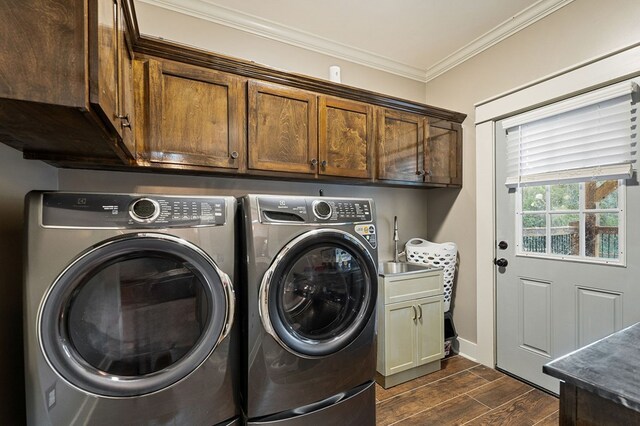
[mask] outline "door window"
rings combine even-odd
[[[518,236],[518,255],[541,256],[569,260],[578,260],[616,264],[624,264],[624,247],[623,243],[624,229],[624,180],[606,180],[575,183],[570,183],[517,187],[518,200],[516,204],[516,220]]]

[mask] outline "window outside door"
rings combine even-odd
[[[640,227],[635,217],[640,209],[640,187],[635,179],[625,181],[607,180],[559,185],[541,185],[516,188],[506,186],[506,139],[501,124],[496,123],[496,252],[498,260],[496,279],[496,313],[497,367],[558,394],[558,381],[542,373],[542,366],[548,362],[640,320],[640,287],[636,278],[640,270],[640,245],[637,237],[640,233]]]

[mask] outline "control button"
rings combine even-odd
[[[332,208],[330,204],[325,201],[317,200],[312,203],[312,208],[314,215],[320,219],[327,219],[331,217],[332,212]]]
[[[154,200],[147,198],[140,198],[135,201],[130,205],[129,210],[130,215],[132,219],[140,223],[149,223],[155,220],[159,216],[160,212],[160,207],[158,203]]]

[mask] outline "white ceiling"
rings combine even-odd
[[[351,61],[420,81],[428,81],[485,49],[553,12],[574,0],[320,0],[137,0],[234,28],[343,59]]]

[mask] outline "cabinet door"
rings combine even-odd
[[[260,170],[303,173],[315,174],[317,169],[317,98],[315,94],[307,91],[271,84],[254,81],[249,81],[248,86],[248,168],[252,170]]]
[[[373,140],[374,118],[372,106],[352,101],[325,96],[321,96],[319,107],[319,149],[320,165],[319,174],[335,176],[359,178],[368,178],[372,176],[371,168],[373,153]]]
[[[120,121],[118,117],[119,87],[120,72],[118,68],[119,54],[119,38],[118,34],[119,28],[119,0],[102,0],[90,2],[89,11],[90,16],[89,23],[89,38],[90,42],[89,49],[90,101],[93,105],[97,106],[97,110],[106,122],[111,124],[112,128],[120,132]]]
[[[142,141],[138,145],[140,158],[147,161],[181,166],[186,165],[204,166],[228,169],[239,169],[244,160],[244,134],[243,130],[245,105],[242,93],[242,80],[235,76],[195,66],[168,61],[147,59],[135,67],[135,71],[143,74],[136,76],[136,94],[141,101],[135,100],[139,110],[137,114],[138,127],[144,122],[145,128],[135,134]]]
[[[443,295],[414,300],[414,303],[418,310],[417,333],[417,365],[421,365],[444,358],[444,324]]]
[[[123,141],[125,147],[130,153],[132,158],[135,158],[135,144],[133,128],[135,120],[134,113],[134,100],[133,67],[132,69],[133,57],[132,52],[129,48],[127,41],[128,36],[125,21],[125,1],[121,0],[118,18],[118,68],[119,72],[118,97],[118,111],[119,120],[117,129]]]
[[[411,368],[417,366],[416,361],[416,351],[417,341],[416,326],[418,313],[414,301],[409,301],[385,305],[385,320],[384,324],[385,330],[385,341],[380,343],[384,344],[385,356],[385,368],[384,375],[388,376]]]
[[[86,16],[87,10],[85,2],[64,0],[3,0],[0,5],[0,98],[35,102],[47,105],[59,105],[87,108],[86,83],[87,79],[85,62],[86,44]],[[15,125],[17,111],[12,111],[7,121]],[[42,126],[41,118],[34,114],[32,126],[38,121],[38,127]]]
[[[126,148],[132,156],[136,155],[131,124],[133,119],[133,90],[131,64],[132,56],[126,41],[126,27],[124,15],[124,0],[105,0],[90,3],[89,11],[90,15],[89,23],[90,45],[89,50],[90,102],[97,107],[96,111],[116,132],[123,141]]]
[[[384,109],[380,109],[378,119],[378,159],[377,178],[381,180],[390,180],[414,182],[423,182],[422,169],[422,161],[426,120],[425,116]]]
[[[431,119],[429,123],[429,132],[425,155],[425,181],[429,183],[444,184],[455,186],[462,186],[462,125],[441,120]]]

